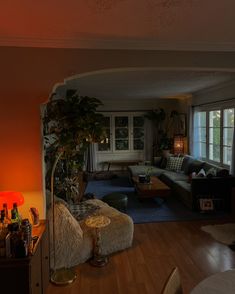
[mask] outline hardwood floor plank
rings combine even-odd
[[[141,224],[135,225],[133,246],[129,249],[117,253],[110,256],[109,262],[105,267],[101,268],[92,267],[89,263],[81,264],[76,267],[78,277],[74,284],[66,287],[57,287],[51,284],[49,285],[47,294],[105,294],[156,294],[160,293],[166,279],[174,266],[178,266],[182,280],[183,288],[186,294],[199,282],[206,277],[217,272],[226,270],[235,267],[235,252],[231,250],[228,246],[222,244],[213,239],[210,235],[200,230],[201,226],[209,224],[227,222],[224,220],[218,221],[204,221],[153,223]]]

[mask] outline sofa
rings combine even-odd
[[[134,226],[133,221],[129,216],[111,207],[107,204],[100,200],[96,199],[87,200],[73,206],[69,205],[62,199],[56,198],[54,209],[54,236],[53,233],[53,211],[51,207],[49,210],[48,215],[50,230],[50,263],[51,269],[69,268],[85,262],[93,256],[94,236],[95,230],[86,226],[85,221],[88,216],[94,215],[104,215],[110,218],[110,224],[106,227],[101,229],[101,236],[100,247],[102,255],[109,255],[115,252],[128,248],[132,246]]]
[[[153,165],[144,165],[128,166],[128,170],[130,175],[130,180],[134,176],[144,175],[148,174],[152,176],[156,176],[171,188],[173,195],[179,198],[179,200],[192,210],[197,211],[201,209],[200,204],[200,199],[213,199],[213,203],[214,209],[229,211],[231,204],[231,199],[232,187],[235,180],[235,177],[229,175],[229,171],[227,169],[219,167],[210,163],[196,159],[189,155],[179,156],[171,155],[167,157],[155,157]],[[174,164],[178,161],[178,165]],[[173,162],[173,165],[168,163]]]

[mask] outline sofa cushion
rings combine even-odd
[[[190,163],[188,167],[188,174],[192,174],[194,172],[199,173],[199,172],[202,168],[206,171],[204,167],[205,163],[205,162],[198,160],[194,160],[191,162]]]
[[[165,171],[165,172],[161,174],[160,178],[164,183],[170,187],[173,187],[174,183],[178,181],[183,181],[187,182],[188,178],[188,176],[183,173],[178,173],[171,171]]]
[[[142,174],[146,174],[148,170],[149,170],[150,166],[141,165],[136,165],[134,166],[128,166],[128,170],[130,171],[132,177],[133,176],[137,176]],[[154,175],[157,176],[161,175],[164,171],[163,169],[153,166],[151,166],[152,167],[151,170],[150,175]]]
[[[189,173],[189,167],[190,163],[192,163],[195,159],[191,156],[189,155],[185,155],[184,158],[181,169],[187,176]]]
[[[182,165],[184,158],[185,157],[169,157],[168,156],[167,161],[166,169],[171,171],[175,171],[177,172],[181,170]]]

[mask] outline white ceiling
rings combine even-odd
[[[20,0],[2,1],[0,13],[0,46],[46,47],[57,48],[119,49],[153,50],[206,51],[235,51],[235,0],[59,0],[42,1]],[[118,71],[94,73],[75,79],[65,80],[70,87],[78,87],[84,94],[101,98],[140,98],[167,97],[192,94],[198,91],[230,80],[235,77],[233,73],[192,71],[164,71],[144,69],[140,70],[123,70]]]

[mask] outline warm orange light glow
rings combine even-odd
[[[14,208],[13,207],[13,204],[16,203],[18,207],[24,203],[24,198],[22,194],[22,193],[14,191],[1,191],[0,194],[0,209],[3,209],[3,204],[7,204],[7,208],[10,209]]]
[[[182,135],[175,135],[174,140],[174,153],[177,154],[182,154],[184,151],[184,139]]]

